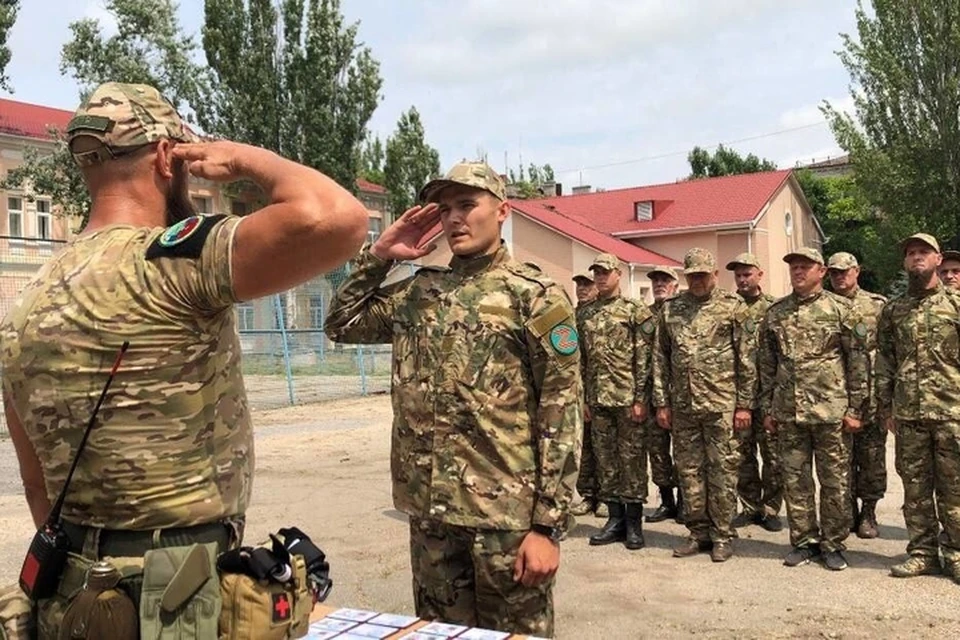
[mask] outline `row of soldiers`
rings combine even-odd
[[[960,391],[960,358],[957,331],[960,321],[960,296],[948,289],[960,286],[960,252],[942,252],[933,237],[919,233],[902,244],[909,291],[890,302],[859,287],[860,264],[851,253],[835,253],[826,263],[817,249],[805,248],[786,254],[793,293],[778,300],[763,291],[760,261],[746,252],[725,266],[735,277],[737,295],[719,288],[717,263],[709,251],[694,248],[683,257],[687,290],[678,294],[679,277],[671,267],[649,271],[655,303],[649,306],[621,295],[619,260],[611,254],[599,254],[587,272],[575,275],[585,406],[585,426],[575,515],[594,513],[608,518],[601,531],[589,539],[592,546],[623,542],[628,549],[643,549],[642,509],[647,497],[647,459],[661,505],[645,519],[651,523],[673,518],[686,525],[689,535],[672,553],[681,558],[708,551],[716,563],[732,558],[736,528],[756,524],[770,531],[781,531],[780,507],[786,501],[791,547],[783,563],[795,567],[819,558],[832,571],[847,568],[844,542],[851,532],[868,539],[878,537],[876,507],[886,490],[886,432],[898,430],[897,469],[904,481],[909,560],[891,568],[899,578],[947,571],[960,583],[960,444],[948,399]],[[815,464],[820,487],[819,518],[812,469]],[[832,291],[822,288],[828,273]]]

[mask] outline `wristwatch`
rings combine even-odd
[[[530,527],[532,531],[549,538],[555,542],[560,542],[562,535],[562,531],[558,528],[538,524],[534,524]]]

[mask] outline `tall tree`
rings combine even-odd
[[[11,50],[7,43],[10,31],[15,23],[19,7],[19,0],[7,0],[0,3],[0,88],[12,93],[13,91],[6,69],[11,59]]]
[[[416,107],[412,107],[399,118],[396,131],[387,141],[384,169],[385,185],[388,191],[391,213],[395,219],[414,204],[419,189],[429,180],[438,176],[440,171],[439,156],[438,151],[426,143],[423,125]]]
[[[869,12],[862,1],[857,4],[857,36],[843,35],[843,48],[838,55],[851,77],[855,116],[844,114],[828,102],[822,107],[839,145],[848,152],[856,170],[856,182],[871,204],[881,211],[878,230],[882,240],[892,241],[922,230],[960,246],[960,60],[960,3],[926,0],[903,2],[896,0],[872,0]]]
[[[688,155],[688,159],[691,169],[690,178],[696,178],[715,177],[776,170],[776,164],[770,160],[762,159],[751,153],[744,157],[734,150],[728,148],[721,144],[713,154],[698,146],[694,147]]]
[[[372,140],[368,137],[365,141],[360,151],[359,172],[360,176],[369,181],[382,186],[385,182],[384,168],[385,156],[385,152],[383,144],[377,135]]]
[[[190,119],[190,106],[205,104],[208,93],[206,75],[201,67],[192,61],[198,47],[192,38],[184,34],[177,18],[177,4],[169,0],[106,0],[105,8],[117,22],[117,33],[107,38],[98,20],[89,18],[70,23],[72,39],[62,47],[60,72],[76,80],[83,95],[104,81],[147,83],[157,87],[173,103],[186,111],[185,116]],[[51,130],[52,150],[48,144],[25,149],[23,165],[8,172],[2,187],[9,189],[23,189],[28,187],[35,193],[50,195],[66,215],[79,218],[85,224],[89,201],[89,196],[81,175],[70,155],[63,138],[63,132]]]

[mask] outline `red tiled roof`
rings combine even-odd
[[[64,130],[74,112],[70,111],[21,102],[13,100],[0,98],[0,133],[42,139],[49,138],[48,128],[53,127]]]
[[[357,178],[356,181],[357,188],[361,191],[367,192],[369,193],[386,194],[387,192],[386,188],[378,184],[374,183],[362,178]]]
[[[525,201],[523,205],[536,204],[552,208],[556,212],[584,223],[603,233],[614,234],[746,223],[754,219],[766,204],[788,179],[791,173],[789,169],[783,170],[687,181]],[[653,200],[654,214],[652,220],[640,222],[635,220],[635,203]]]

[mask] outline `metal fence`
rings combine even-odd
[[[240,304],[235,309],[243,356],[242,363],[247,392],[251,407],[261,409],[318,402],[338,398],[384,393],[390,390],[391,350],[389,345],[341,345],[331,342],[323,331],[323,322],[336,291],[349,272],[350,265],[284,293]],[[4,316],[28,281],[63,242],[0,237],[0,316]],[[389,281],[406,277],[414,272],[416,265],[399,265]],[[6,422],[0,403],[0,434],[6,435]]]

